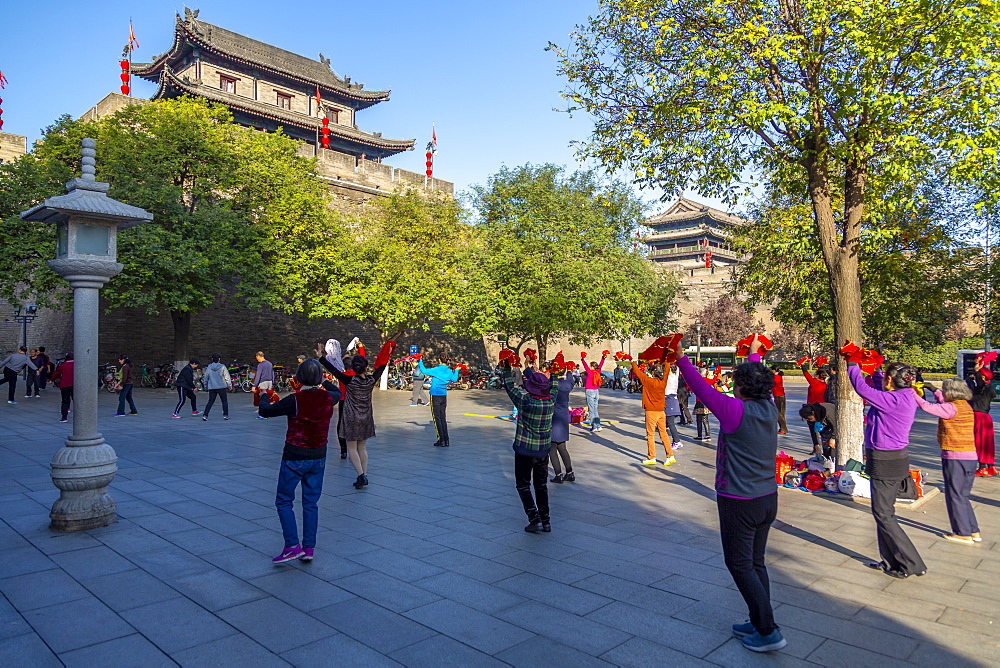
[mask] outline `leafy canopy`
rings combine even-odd
[[[481,335],[502,334],[523,340],[536,339],[543,354],[547,343],[557,337],[568,337],[572,343],[586,343],[596,338],[642,336],[667,326],[676,286],[671,277],[660,273],[632,247],[633,237],[645,207],[624,183],[600,179],[592,170],[566,174],[563,168],[549,164],[502,168],[484,184],[472,187],[472,203],[478,214],[475,244],[470,247],[465,265],[470,268],[457,317],[456,329]]]

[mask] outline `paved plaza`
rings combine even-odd
[[[0,407],[0,666],[276,666],[280,665],[537,666],[675,665],[994,666],[1000,664],[1000,543],[1000,480],[977,478],[973,496],[985,542],[971,547],[939,539],[948,528],[943,494],[900,516],[930,570],[925,577],[896,580],[863,567],[877,555],[869,506],[783,488],[768,553],[775,613],[789,647],[771,655],[753,655],[732,638],[729,625],[746,619],[746,609],[722,560],[714,498],[714,445],[696,443],[686,428],[677,466],[647,468],[640,397],[605,390],[600,415],[619,421],[595,436],[575,430],[569,443],[578,482],[549,485],[553,533],[530,535],[513,484],[512,423],[463,413],[501,415],[510,409],[502,391],[452,392],[449,401],[452,448],[436,448],[428,408],[409,408],[409,392],[375,392],[377,438],[369,442],[371,485],[355,491],[353,467],[330,449],[315,562],[273,567],[270,560],[283,547],[273,497],[286,421],[256,421],[249,394],[230,395],[232,421],[224,422],[218,405],[207,423],[198,417],[170,418],[175,394],[166,390],[137,390],[138,417],[113,418],[116,396],[101,393],[100,429],[120,458],[112,489],[120,521],[103,529],[63,535],[48,530],[48,508],[58,495],[49,478],[48,462],[71,430],[58,422],[58,390],[49,389],[42,398]],[[913,462],[934,486],[942,483],[932,420],[921,414],[914,430]],[[808,434],[794,413],[804,396],[803,385],[789,383],[789,432],[780,445],[800,459],[807,453]],[[576,390],[571,405],[583,405],[583,390]]]

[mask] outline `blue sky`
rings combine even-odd
[[[578,168],[570,142],[585,139],[591,127],[586,115],[557,113],[563,82],[556,75],[556,55],[543,49],[551,41],[564,46],[572,29],[597,8],[592,0],[558,0],[490,2],[432,1],[421,3],[386,0],[377,3],[263,2],[256,0],[192,0],[202,20],[312,58],[323,52],[337,73],[364,83],[368,89],[392,89],[391,99],[358,114],[360,129],[381,132],[388,138],[417,140],[417,150],[391,158],[389,164],[422,173],[423,148],[436,124],[439,146],[434,175],[455,182],[458,191],[485,180],[502,165],[549,162]],[[168,49],[172,39],[175,12],[184,13],[182,2],[105,0],[94,2],[4,0],[0,13],[4,37],[0,44],[0,68],[10,81],[2,95],[4,131],[34,138],[61,113],[78,116],[120,85],[118,64],[131,17],[140,46],[132,58],[143,62]],[[133,78],[133,96],[152,96],[156,85]],[[657,200],[662,193],[646,190],[639,194],[646,200]]]

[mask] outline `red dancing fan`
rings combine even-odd
[[[758,341],[761,347],[760,352],[762,357],[769,351],[773,349],[773,344],[764,334],[751,334],[738,342],[736,354],[737,357],[745,357],[749,355],[750,351],[750,346],[754,336],[758,336]]]
[[[524,356],[525,360],[532,364],[536,363],[538,359],[537,351],[529,348],[524,350]]]
[[[671,335],[659,337],[648,349],[638,355],[639,360],[651,362],[659,362],[665,364],[671,364],[675,362],[682,353],[681,342],[684,334],[676,333]]]
[[[840,354],[850,363],[857,363],[865,374],[871,374],[884,363],[884,358],[878,351],[862,348],[848,339],[844,346],[840,348]]]
[[[499,358],[501,362],[505,360],[509,362],[512,367],[518,367],[521,365],[519,357],[516,352],[508,348],[505,348],[500,351]]]
[[[806,356],[801,357],[796,363],[796,365],[800,367],[812,361],[812,358]]]
[[[559,351],[551,363],[549,369],[551,373],[559,373],[568,368],[568,366],[562,351]]]
[[[814,361],[814,365],[818,368],[825,366],[829,366],[830,363],[828,358],[825,356],[818,356]]]

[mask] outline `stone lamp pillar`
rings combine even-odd
[[[74,290],[74,390],[73,431],[51,461],[51,478],[61,494],[50,511],[51,528],[60,531],[77,531],[105,526],[115,522],[116,505],[106,489],[117,471],[115,452],[97,430],[99,289],[124,267],[116,261],[116,235],[118,230],[152,220],[152,215],[144,210],[107,197],[108,184],[95,181],[96,142],[92,139],[82,139],[82,176],[66,184],[68,193],[46,199],[43,203],[22,213],[21,218],[26,221],[54,223],[57,227],[56,259],[48,261],[49,266],[66,280]]]

